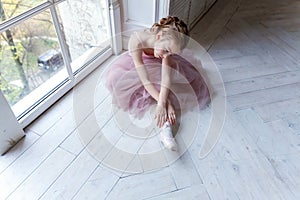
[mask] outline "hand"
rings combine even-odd
[[[176,121],[176,117],[175,110],[171,104],[172,103],[168,102],[167,110],[168,116],[168,120],[172,126],[173,125],[174,125]]]
[[[158,104],[156,108],[155,113],[156,125],[160,128],[162,127],[167,120],[167,111],[166,107],[160,104]]]

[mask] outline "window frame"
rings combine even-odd
[[[53,23],[59,42],[66,69],[68,73],[68,77],[63,82],[58,85],[54,86],[53,89],[43,96],[36,102],[33,103],[33,105],[26,109],[20,116],[16,116],[16,118],[23,128],[27,126],[40,115],[59,99],[69,91],[75,86],[83,79],[94,70],[101,64],[116,52],[115,48],[121,48],[115,45],[117,38],[111,37],[114,36],[114,15],[114,10],[110,4],[110,0],[106,0],[108,25],[109,33],[111,38],[109,47],[100,52],[85,63],[77,70],[73,71],[71,65],[71,59],[69,58],[67,46],[65,39],[63,37],[63,33],[61,32],[58,18],[55,6],[67,0],[49,0],[19,15],[12,18],[8,19],[0,24],[0,32],[4,32],[4,31],[21,23],[27,20],[48,9],[50,10]]]

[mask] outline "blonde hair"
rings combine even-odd
[[[185,22],[177,17],[173,16],[168,16],[164,18],[162,18],[160,19],[160,23],[154,23],[151,28],[151,31],[157,33],[162,30],[166,30],[165,32],[167,36],[167,37],[175,39],[179,41],[181,45],[180,44],[181,49],[184,49],[186,46],[188,42],[189,38],[189,31],[187,26]]]

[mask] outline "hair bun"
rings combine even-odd
[[[151,27],[163,28],[167,28],[165,27],[172,28],[177,31],[187,35],[189,35],[189,32],[186,23],[182,20],[175,16],[168,16],[160,19],[160,24],[156,23]]]
[[[154,23],[151,28],[150,31],[157,33],[163,28],[166,28],[173,29],[175,32],[182,33],[181,35],[180,33],[177,37],[181,42],[182,43],[181,48],[182,50],[187,44],[189,39],[188,38],[183,36],[182,34],[186,35],[189,36],[189,31],[187,26],[185,22],[177,17],[175,16],[168,16],[160,19],[160,23]]]
[[[152,28],[160,28],[161,26],[162,25],[158,23],[154,23],[152,26]]]
[[[168,17],[160,19],[160,24],[163,25],[170,25],[176,23],[180,21],[178,17],[172,16],[168,16]]]

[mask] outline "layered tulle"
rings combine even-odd
[[[112,95],[113,104],[124,110],[129,112],[137,117],[141,117],[147,110],[151,104],[155,103],[155,101],[145,89],[140,80],[134,65],[133,60],[129,53],[127,52],[118,57],[118,58],[111,63],[105,74],[106,81],[106,86],[110,91]],[[198,70],[191,63],[195,63],[190,59],[193,59],[191,53],[185,53],[184,57],[177,55],[172,55],[172,66],[170,94],[168,98],[171,102],[175,109],[183,111],[190,110],[197,106],[203,108],[210,100],[209,90],[204,79]],[[160,90],[161,74],[161,60],[151,56],[143,55],[143,59],[151,83],[154,84],[157,89]]]

